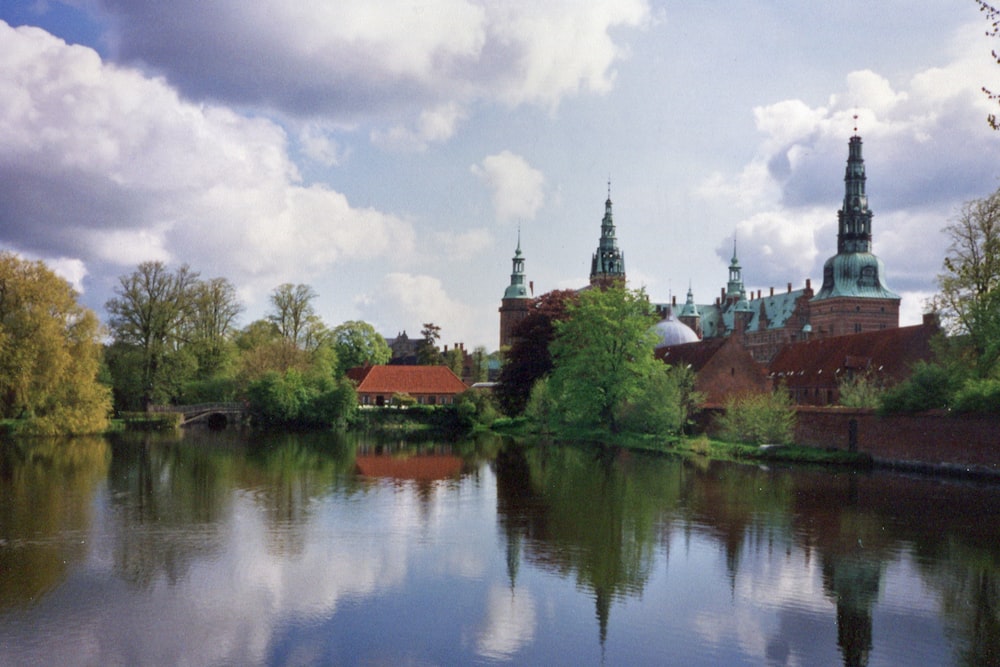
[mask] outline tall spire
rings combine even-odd
[[[739,299],[740,295],[744,293],[744,286],[742,278],[742,268],[739,263],[737,255],[737,240],[734,232],[733,249],[733,254],[729,268],[729,276],[726,293],[727,299]]]
[[[529,298],[528,290],[525,281],[525,271],[524,273],[525,260],[522,254],[521,248],[520,227],[518,228],[517,245],[512,261],[512,269],[510,285],[506,288],[503,299],[524,299]]]
[[[616,281],[625,282],[624,255],[618,247],[613,220],[609,177],[608,184],[608,197],[605,203],[605,213],[601,226],[601,234],[597,251],[592,257],[592,266],[590,276],[590,286],[607,285]]]
[[[845,193],[842,207],[838,213],[838,253],[871,252],[871,223],[873,214],[869,208],[865,188],[866,179],[861,138],[855,133],[849,140],[849,154],[845,174]]]

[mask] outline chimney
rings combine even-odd
[[[531,296],[533,296],[533,281],[529,281],[529,288]]]
[[[791,293],[792,289],[792,284],[793,283],[789,282],[787,284],[787,289],[788,293]]]
[[[721,288],[720,291],[720,301],[725,299],[726,293],[725,288]]]
[[[448,352],[448,346],[446,343],[443,348],[443,352],[446,353]]]
[[[770,296],[773,297],[774,295],[774,286],[770,287]]]
[[[811,280],[810,278],[806,278],[806,291],[811,290]]]
[[[677,302],[676,299],[676,295],[672,295],[671,300],[671,305],[672,307],[676,307]]]
[[[762,295],[762,293],[760,289],[758,289],[757,294],[757,299],[760,299]]]

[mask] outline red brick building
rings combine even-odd
[[[764,367],[757,363],[736,335],[659,348],[655,351],[656,357],[673,366],[690,368],[696,375],[695,390],[703,394],[706,404],[722,404],[727,397],[748,393],[770,392],[772,385]]]
[[[890,386],[909,378],[913,364],[920,360],[929,361],[932,357],[931,340],[940,330],[935,316],[927,315],[921,325],[882,330],[810,340],[785,346],[776,356],[769,367],[771,380],[776,387],[783,383],[787,387],[796,403],[807,405],[830,405],[839,403],[839,386],[844,379],[865,373],[872,381],[884,386]]]
[[[359,404],[380,406],[389,404],[394,394],[403,394],[411,396],[421,405],[452,404],[455,396],[467,390],[468,386],[446,366],[379,365],[353,368],[348,371],[347,376],[356,383]]]

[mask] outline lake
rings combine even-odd
[[[380,444],[353,435],[191,431],[179,436],[142,435],[0,444],[0,659],[3,665],[846,665],[1000,665],[1000,485],[888,473],[728,464],[589,448],[523,447],[490,436],[475,442],[424,445]]]

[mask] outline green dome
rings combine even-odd
[[[840,297],[856,297],[890,299],[901,299],[898,295],[887,287],[884,280],[885,269],[882,260],[870,252],[836,254],[825,262],[823,285],[813,300],[819,300]]]

